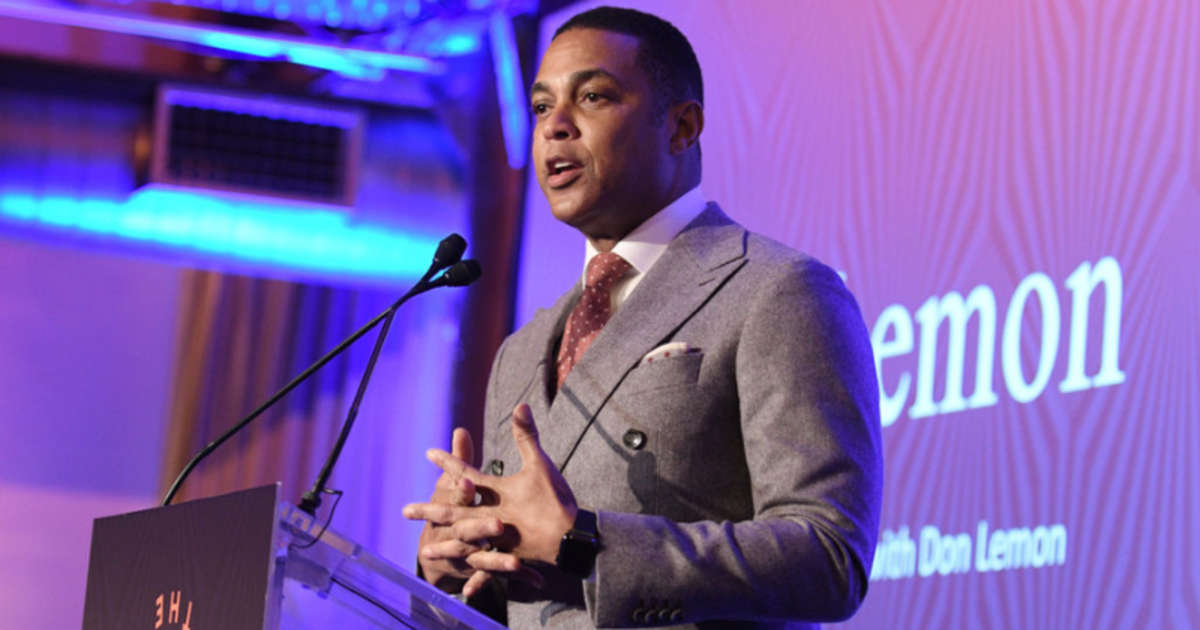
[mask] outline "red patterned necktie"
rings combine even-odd
[[[594,256],[588,263],[584,288],[578,302],[568,317],[557,360],[557,382],[560,389],[568,374],[609,319],[611,315],[611,290],[614,284],[632,269],[632,265],[620,256],[610,252],[603,252]]]

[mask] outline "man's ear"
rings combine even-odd
[[[691,100],[679,103],[671,107],[667,113],[668,121],[672,123],[673,132],[670,141],[671,153],[678,155],[689,149],[697,143],[704,126],[704,115],[702,107],[697,101]]]

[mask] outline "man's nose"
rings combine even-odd
[[[567,140],[578,136],[578,130],[573,121],[573,115],[568,106],[557,106],[552,109],[544,120],[542,127],[543,137],[548,140]]]

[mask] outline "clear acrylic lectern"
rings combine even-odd
[[[496,629],[503,627],[400,567],[329,528],[322,532],[322,523],[280,498],[278,484],[226,495],[100,519],[94,524],[83,627],[87,630],[142,627],[163,630],[251,629],[258,630],[353,630],[373,628]]]

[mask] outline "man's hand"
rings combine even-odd
[[[522,461],[521,471],[511,476],[501,477],[484,474],[466,463],[458,454],[434,449],[428,453],[429,458],[443,470],[443,477],[466,479],[484,497],[480,505],[434,501],[404,506],[405,518],[425,520],[431,523],[427,530],[437,527],[470,529],[474,532],[482,530],[481,524],[504,526],[504,534],[490,537],[501,551],[473,551],[464,558],[471,567],[490,572],[511,572],[520,566],[520,560],[554,564],[562,536],[573,526],[577,508],[573,494],[561,474],[540,446],[537,429],[528,406],[523,404],[516,407],[513,413],[513,436]],[[442,543],[425,547],[423,535],[421,556],[425,559],[427,550],[432,556],[443,557],[443,551],[459,553],[467,549]]]
[[[420,554],[418,560],[426,580],[444,591],[453,592],[465,587],[465,579],[475,592],[491,577],[474,569],[464,560],[468,555],[483,549],[488,538],[502,534],[502,525],[496,520],[471,519],[451,525],[427,523],[419,539]],[[443,473],[437,481],[430,502],[434,504],[468,506],[474,503],[475,487],[470,479],[455,471],[443,469]],[[454,458],[461,462],[470,462],[475,454],[470,433],[460,427],[453,431],[451,448]],[[444,551],[436,554],[426,554],[425,550],[432,547]]]

